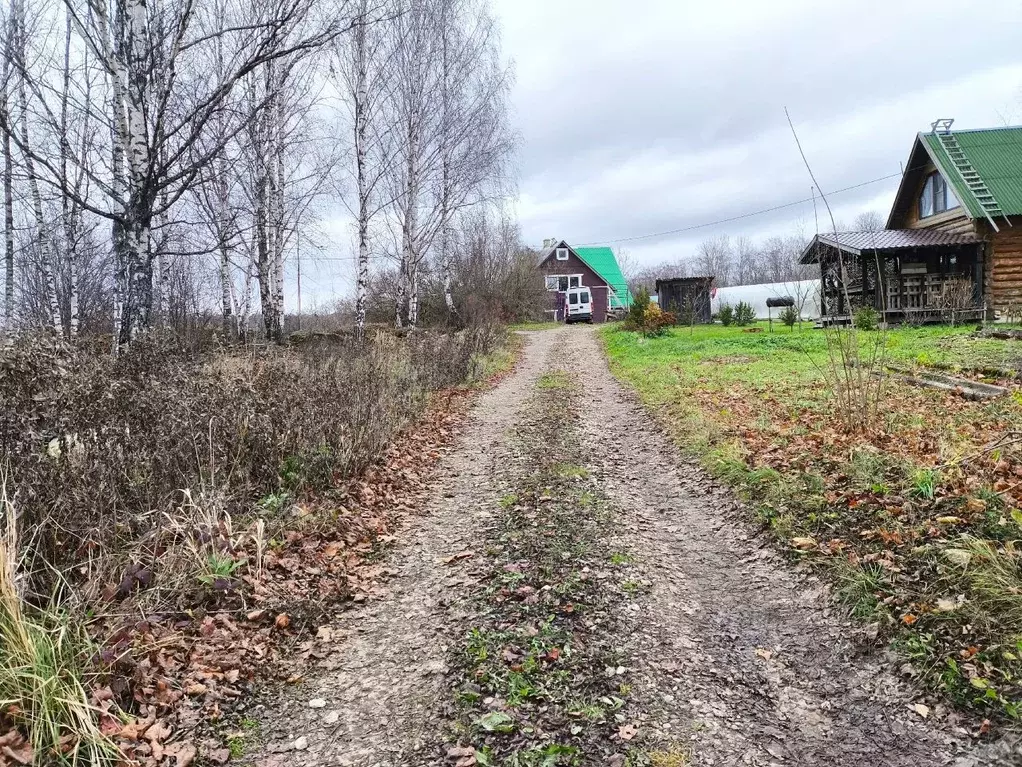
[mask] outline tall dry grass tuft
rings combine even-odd
[[[951,550],[951,555],[964,564],[964,575],[970,586],[970,597],[977,612],[976,619],[982,621],[993,621],[1001,633],[1014,637],[1014,641],[1022,641],[1022,550],[1016,542],[1008,541],[1000,547],[989,541],[969,536],[962,539],[961,548]]]
[[[86,668],[92,648],[81,622],[54,604],[45,609],[32,608],[23,602],[17,584],[17,520],[13,501],[9,494],[7,476],[5,472],[0,478],[0,507],[3,511],[4,534],[0,543],[0,715],[26,731],[33,750],[34,762],[97,765],[117,763],[118,750],[99,730],[86,686]]]

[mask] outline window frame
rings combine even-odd
[[[584,275],[580,273],[578,274],[551,274],[545,275],[545,284],[547,292],[565,292],[572,289],[577,289],[585,287],[581,282]],[[551,280],[557,280],[556,287],[550,287]],[[565,287],[561,289],[560,284],[560,280],[566,280]],[[577,279],[577,284],[573,286],[571,282]]]
[[[947,180],[940,171],[934,170],[927,175],[925,179],[917,201],[920,220],[933,217],[960,208],[961,204]],[[925,212],[924,202],[929,194],[930,213]]]
[[[569,249],[565,247],[557,247],[555,250],[555,260],[560,261],[567,261],[569,258]]]

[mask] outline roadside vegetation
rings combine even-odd
[[[977,403],[954,392],[917,388],[892,375],[882,383],[874,419],[850,429],[828,386],[828,341],[823,332],[776,324],[771,334],[762,323],[749,328],[714,325],[675,329],[656,339],[609,326],[602,332],[615,374],[633,386],[652,411],[659,414],[682,447],[699,456],[711,472],[741,490],[760,522],[797,558],[831,571],[839,600],[881,640],[888,641],[911,662],[912,673],[930,689],[994,722],[1022,718],[1022,543],[1022,389],[1022,343],[975,335],[973,327],[896,328],[882,335],[862,328],[852,336],[869,357],[880,338],[883,362],[914,371],[940,370],[1006,386],[1007,395]]]
[[[214,762],[232,750],[218,735],[231,722],[230,707],[257,679],[283,672],[275,660],[301,642],[302,658],[317,657],[310,635],[327,611],[371,593],[390,530],[408,512],[472,386],[511,367],[515,356],[502,330],[483,327],[454,334],[422,331],[403,338],[384,331],[363,344],[342,336],[321,336],[287,348],[194,351],[168,338],[151,337],[114,357],[46,338],[20,337],[0,354],[0,546],[0,746],[13,762],[110,764],[128,758],[155,765],[168,756],[188,765],[200,752]]]

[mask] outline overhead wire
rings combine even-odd
[[[665,231],[612,239],[581,243],[578,247],[583,247],[623,243],[674,235],[722,224],[728,223],[813,202],[815,196],[798,200],[733,216]],[[829,192],[826,195],[833,195],[855,190],[873,184],[903,176],[902,171],[873,179]]]

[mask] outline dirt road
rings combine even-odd
[[[484,763],[502,748],[500,739],[520,738],[515,764],[928,766],[954,764],[964,746],[938,710],[925,718],[910,705],[916,701],[886,654],[865,655],[821,585],[769,551],[732,496],[679,454],[609,371],[592,327],[528,333],[522,361],[512,375],[480,397],[457,448],[444,458],[444,480],[431,493],[432,500],[388,556],[395,573],[385,597],[339,616],[331,631],[336,646],[318,676],[264,709],[261,718],[263,748],[249,759],[259,765],[411,765]],[[524,643],[505,638],[503,653],[515,679],[546,673],[565,689],[526,689],[519,709],[509,696],[486,691],[496,678],[480,664],[493,662],[477,640],[486,630],[512,632],[519,617],[550,614],[561,617],[522,623],[529,636],[559,625],[535,663]],[[580,515],[578,541],[562,542],[550,561],[565,560],[565,581],[544,564],[545,587],[498,588],[508,572],[527,584],[530,564],[520,564],[522,546],[557,538],[555,529],[530,540],[530,529],[564,524],[566,512]],[[597,657],[597,649],[620,659],[587,675],[577,671],[580,657]],[[599,507],[603,541],[586,540],[582,522],[591,522]],[[615,695],[592,691],[606,673],[613,677]],[[568,700],[589,693],[605,703],[583,707]],[[575,608],[563,594],[580,583],[585,589]],[[564,370],[567,392],[552,399],[543,392],[563,388],[555,372]],[[563,663],[575,663],[572,674],[553,672]]]

